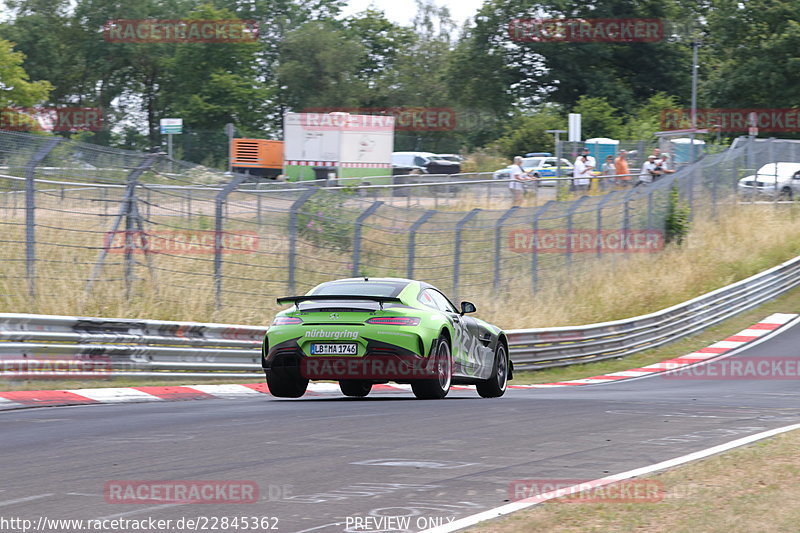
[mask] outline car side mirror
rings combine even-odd
[[[472,313],[476,312],[476,307],[473,303],[465,301],[461,301],[461,315]]]

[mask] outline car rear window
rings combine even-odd
[[[381,282],[355,282],[341,282],[322,284],[311,294],[316,295],[341,295],[364,296],[375,296],[396,297],[403,289],[407,283]]]

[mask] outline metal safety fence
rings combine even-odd
[[[410,176],[411,182],[331,187],[303,183],[255,182],[247,175],[228,174],[153,154],[131,152],[44,136],[0,131],[0,263],[0,310],[35,310],[41,298],[64,303],[63,312],[74,310],[76,301],[65,298],[80,286],[80,301],[130,301],[145,297],[162,306],[189,299],[201,309],[275,310],[274,297],[305,292],[319,282],[349,276],[390,276],[422,279],[438,286],[454,299],[467,295],[539,289],[563,274],[611,254],[657,252],[664,246],[666,224],[677,195],[690,214],[711,214],[740,206],[739,180],[767,162],[800,160],[800,142],[763,139],[740,143],[722,153],[709,155],[647,185],[623,186],[601,194],[591,190],[571,192],[564,186],[532,188],[519,206],[513,206],[508,183],[483,176],[452,176],[432,183]]]
[[[260,344],[268,328],[243,325],[18,314],[0,314],[0,375],[9,378],[20,376],[74,377],[81,372],[95,376],[164,375],[171,373],[178,377],[205,376],[260,376]],[[538,369],[579,364],[630,355],[686,337],[780,295],[800,285],[800,256],[746,279],[669,308],[650,314],[612,322],[569,327],[527,329],[507,331],[511,357],[517,369]]]

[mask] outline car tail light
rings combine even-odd
[[[374,317],[365,322],[369,324],[387,325],[402,326],[417,326],[420,322],[420,318],[414,317]]]
[[[302,320],[296,317],[282,316],[277,316],[272,323],[272,326],[285,325],[294,325],[301,324]]]

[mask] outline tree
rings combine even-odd
[[[40,103],[46,100],[49,93],[52,89],[52,85],[47,81],[30,81],[27,73],[23,67],[25,57],[23,53],[14,51],[12,43],[4,40],[0,40],[0,109],[12,106],[29,107]]]
[[[307,108],[344,108],[360,106],[369,86],[359,75],[359,67],[366,60],[367,52],[363,44],[351,39],[346,32],[328,22],[311,21],[288,34],[282,46],[280,62],[276,70],[280,93],[280,101],[289,108],[298,111]]]
[[[573,108],[571,113],[581,113],[581,133],[584,139],[600,137],[618,138],[622,132],[622,128],[623,118],[619,115],[619,110],[613,107],[605,98],[581,96]]]
[[[708,107],[744,108],[753,107],[779,108],[797,106],[800,94],[800,21],[796,2],[785,0],[750,0],[746,2],[737,2],[730,0],[713,0],[705,34],[702,39],[701,96]]]
[[[554,138],[551,133],[546,133],[546,130],[557,129],[566,129],[566,121],[563,116],[554,109],[544,109],[535,113],[523,116],[518,116],[509,121],[504,135],[495,141],[492,147],[510,159],[516,156],[538,151],[553,152]]]

